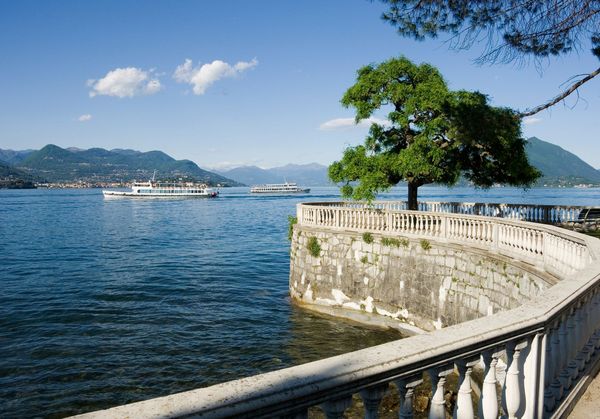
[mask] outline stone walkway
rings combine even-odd
[[[600,418],[600,397],[597,396],[600,395],[600,374],[597,374],[577,403],[577,404],[569,416],[569,419],[581,419]]]

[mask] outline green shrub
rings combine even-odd
[[[364,264],[368,263],[368,257],[365,255],[361,257],[360,262]]]
[[[290,240],[291,242],[293,235],[293,229],[295,224],[297,224],[298,220],[296,216],[293,216],[289,215],[288,218],[289,225],[288,226],[288,240]]]
[[[399,239],[397,238],[393,238],[383,237],[381,240],[381,244],[384,246],[391,247],[395,247],[399,248],[400,246],[404,247],[408,247],[409,243],[408,239],[404,238]]]
[[[320,256],[321,247],[319,243],[317,238],[314,236],[310,236],[307,243],[307,248],[311,256],[315,257],[315,258]]]
[[[429,241],[425,239],[422,239],[420,242],[421,248],[426,251],[430,249],[431,249],[431,245]]]
[[[372,234],[368,232],[364,232],[366,233],[363,233],[362,238],[365,243],[369,244],[373,243],[374,239]]]
[[[384,246],[390,247],[394,246],[395,247],[399,247],[399,241],[398,239],[383,237],[381,240],[381,244]]]

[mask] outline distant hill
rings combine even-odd
[[[236,186],[240,183],[217,174],[202,169],[190,160],[176,160],[161,151],[142,152],[131,150],[107,150],[100,148],[95,148],[84,150],[74,148],[66,149],[50,144],[37,151],[30,152],[20,161],[13,166],[17,169],[30,175],[40,177],[52,182],[69,182],[76,181],[99,182],[142,180],[151,178],[155,169],[159,179],[187,177],[213,185]],[[8,155],[7,150],[0,150],[4,155]]]
[[[272,183],[279,183],[280,179],[275,176],[267,170],[254,166],[243,166],[225,171],[216,171],[220,174],[244,184],[249,185]]]
[[[161,151],[142,152],[128,149],[107,150],[100,148],[93,148],[86,150],[75,148],[64,149],[54,145],[48,145],[40,150],[27,150],[17,151],[0,149],[0,179],[5,178],[31,180],[45,179],[52,182],[89,181],[127,181],[149,179],[156,169],[160,178],[190,177],[214,185],[232,186],[271,183],[280,183],[286,180],[305,186],[320,186],[331,185],[327,176],[327,166],[315,163],[299,165],[291,164],[266,170],[255,166],[244,166],[225,171],[212,172],[203,170],[190,160],[176,160]],[[600,184],[600,172],[572,153],[536,137],[530,137],[526,149],[530,162],[544,174],[538,185],[553,185]]]
[[[327,176],[327,166],[322,165],[315,163],[301,165],[289,164],[285,166],[268,169],[264,169],[254,166],[244,166],[225,171],[217,172],[222,175],[248,185],[271,183],[281,183],[285,181],[294,182],[304,186],[320,186],[331,185]]]
[[[558,146],[542,140],[536,137],[532,137],[528,139],[526,150],[530,163],[537,168],[543,173],[543,178],[537,183],[542,184],[563,184],[570,185],[586,183],[600,184],[600,171],[594,168],[575,155]]]
[[[537,185],[568,186],[580,184],[600,184],[600,172],[575,155],[558,146],[542,140],[536,137],[532,137],[528,139],[526,151],[531,164],[538,168],[543,174]],[[285,180],[296,182],[301,185],[314,186],[330,185],[327,174],[327,166],[314,163],[302,165],[289,164],[285,166],[268,169],[264,169],[254,166],[244,166],[225,171],[218,171],[222,175],[248,185],[267,183],[279,183]]]
[[[0,179],[14,178],[19,179],[24,179],[28,178],[28,175],[24,172],[13,167],[5,163],[1,162],[0,163]]]
[[[0,162],[0,189],[8,188],[12,189],[33,188],[35,187],[35,183],[41,180],[34,177],[24,172],[14,168],[5,163]]]
[[[36,150],[24,150],[20,151],[8,150],[4,150],[0,149],[0,162],[12,166],[19,164],[22,161],[30,154]]]

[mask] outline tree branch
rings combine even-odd
[[[525,111],[518,114],[520,118],[531,116],[554,105],[564,99],[579,88],[583,84],[600,74],[600,67],[588,75],[572,85],[566,90],[562,93],[546,103],[536,107],[530,110]]]

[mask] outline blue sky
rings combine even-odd
[[[130,148],[145,151],[160,149],[178,159],[188,158],[207,168],[247,164],[271,167],[284,164],[316,162],[326,164],[341,157],[344,147],[362,142],[367,130],[363,127],[345,126],[345,118],[353,118],[352,110],[343,108],[339,102],[345,90],[353,84],[358,67],[400,55],[437,66],[453,89],[479,90],[491,96],[493,104],[523,109],[543,103],[560,92],[562,84],[575,75],[591,71],[599,66],[587,49],[543,63],[542,72],[534,66],[501,65],[479,66],[472,63],[480,50],[453,52],[441,39],[422,43],[402,38],[380,18],[382,4],[365,0],[291,1],[103,1],[0,1],[0,148],[18,149],[39,148],[51,142],[63,147]],[[578,102],[575,97],[535,116],[523,127],[525,136],[535,135],[573,152],[600,169],[600,80],[593,80],[581,88]]]

